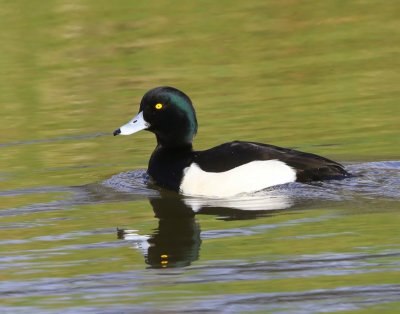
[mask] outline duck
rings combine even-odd
[[[212,148],[200,151],[193,150],[193,140],[197,132],[198,126],[195,109],[190,98],[183,92],[176,88],[168,86],[160,86],[147,91],[142,98],[137,115],[127,123],[114,131],[113,135],[129,135],[144,130],[154,133],[157,140],[157,144],[149,160],[147,172],[152,182],[162,188],[175,191],[183,195],[209,197],[229,197],[242,194],[252,193],[276,186],[294,182],[308,183],[318,181],[347,178],[351,175],[345,170],[343,165],[329,159],[314,154],[268,144],[246,141],[235,141],[224,143]]]

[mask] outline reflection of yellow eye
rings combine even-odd
[[[161,266],[164,268],[168,266],[168,256],[167,254],[163,254],[159,257],[161,257]]]
[[[160,109],[162,109],[163,105],[161,103],[157,103],[155,106],[155,108],[159,110]]]

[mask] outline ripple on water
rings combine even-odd
[[[185,285],[226,283],[259,282],[261,286],[272,280],[314,280],[325,278],[391,272],[398,272],[400,267],[398,247],[393,246],[387,252],[384,247],[361,249],[353,252],[300,255],[275,255],[273,260],[267,259],[254,261],[250,259],[224,260],[217,254],[214,260],[207,260],[190,263],[199,259],[201,241],[212,243],[232,239],[263,238],[266,231],[323,223],[337,217],[332,212],[315,217],[287,218],[283,221],[265,222],[239,226],[222,225],[201,231],[198,223],[192,219],[193,227],[180,229],[177,223],[168,225],[165,232],[165,219],[153,235],[140,235],[140,230],[134,230],[122,241],[114,241],[106,237],[103,242],[95,237],[88,241],[84,239],[97,235],[115,234],[115,228],[61,231],[52,235],[38,235],[18,240],[12,239],[2,239],[0,246],[35,245],[13,251],[14,255],[6,256],[0,260],[2,270],[17,269],[22,279],[24,274],[45,274],[48,269],[76,266],[121,258],[121,256],[93,256],[89,259],[79,258],[72,260],[52,260],[53,256],[77,254],[90,250],[102,252],[130,247],[143,254],[145,260],[149,260],[149,248],[157,248],[172,239],[170,244],[176,250],[182,240],[182,247],[187,251],[191,248],[194,257],[181,267],[164,270],[159,269],[124,271],[110,271],[93,275],[83,274],[69,278],[56,278],[42,277],[30,280],[9,280],[0,284],[0,294],[22,300],[51,296],[40,304],[48,305],[71,302],[72,295],[80,295],[91,304],[84,306],[72,306],[62,311],[66,313],[106,313],[123,312],[125,306],[129,313],[183,313],[194,309],[207,313],[237,313],[257,310],[290,313],[307,313],[315,311],[335,311],[357,309],[372,305],[398,301],[400,294],[400,285],[392,284],[347,285],[328,289],[304,289],[300,291],[260,293],[235,293],[221,292],[195,297],[175,297],[165,306],[155,302],[161,293],[167,293],[171,283]],[[171,207],[187,207],[201,214],[232,216],[232,212],[222,211],[228,208],[236,212],[241,210],[263,211],[280,210],[297,206],[311,200],[339,202],[357,199],[369,202],[371,197],[399,201],[400,161],[386,162],[350,164],[346,166],[355,176],[344,180],[306,184],[288,184],[249,195],[242,195],[228,200],[184,197],[148,185],[148,177],[145,170],[128,171],[117,174],[102,182],[76,187],[46,187],[22,190],[3,191],[0,196],[16,196],[35,193],[68,192],[66,199],[45,203],[38,203],[1,211],[1,215],[24,215],[28,213],[70,209],[75,205],[142,200],[148,198],[154,211],[162,210],[166,202]],[[351,231],[321,233],[302,233],[277,237],[273,240],[285,239],[306,241],[319,238],[354,235]],[[3,227],[18,229],[42,227],[55,221],[38,220],[34,222],[15,222]],[[44,308],[28,307],[4,307],[0,311],[16,313],[46,312]],[[124,300],[144,297],[147,302],[138,302],[134,308],[124,304]],[[55,243],[48,248],[34,249],[36,243]],[[180,230],[188,232],[187,238],[181,235]],[[174,228],[178,234],[176,238],[172,236]],[[68,243],[73,240],[79,243]]]
[[[225,199],[219,198],[191,197],[182,197],[177,194],[167,192],[169,198],[174,197],[181,200],[185,205],[195,212],[201,212],[201,209],[210,208],[228,208],[242,210],[264,211],[290,208],[311,200],[340,202],[346,200],[375,198],[398,200],[400,196],[400,161],[385,161],[383,162],[375,162],[351,164],[345,166],[354,176],[343,180],[335,180],[308,184],[294,183],[286,184],[254,193]],[[115,202],[148,198],[162,198],[166,191],[149,185],[149,177],[144,169],[119,173],[102,182],[73,187],[40,187],[36,188],[1,191],[0,196],[15,196],[29,194],[60,192],[67,192],[71,194],[70,198],[63,200],[34,204],[16,208],[1,210],[1,216],[23,214],[28,212],[43,211],[50,211],[81,204],[93,204],[105,202]]]
[[[275,210],[289,208],[308,200],[333,201],[337,202],[340,201],[374,197],[374,198],[397,199],[400,197],[400,161],[386,161],[382,162],[375,162],[350,164],[345,167],[354,175],[352,177],[341,180],[333,180],[308,184],[294,183],[286,184],[254,193],[245,195],[239,195],[228,199],[199,197],[188,196],[183,198],[183,202],[195,212],[199,212],[202,208],[217,207],[224,207],[243,210]],[[105,181],[102,184],[115,190],[140,195],[147,197],[160,197],[161,188],[156,190],[152,187],[148,185],[148,177],[145,170],[137,170],[120,173]]]

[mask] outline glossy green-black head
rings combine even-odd
[[[154,88],[148,91],[141,100],[139,112],[131,121],[114,131],[114,135],[127,135],[132,134],[141,130],[147,130],[155,133],[159,145],[173,147],[191,145],[193,139],[197,131],[197,121],[195,111],[189,97],[181,91],[175,88],[166,86]]]

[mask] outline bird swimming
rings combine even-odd
[[[138,114],[130,121],[113,132],[114,136],[119,135],[129,135],[145,129],[155,134],[157,141],[157,145],[149,160],[147,172],[150,177],[158,186],[179,192],[186,195],[213,197],[228,197],[243,193],[250,193],[262,190],[269,187],[292,182],[306,182],[345,178],[351,176],[341,164],[323,157],[313,154],[267,144],[253,142],[239,141],[228,142],[203,151],[194,151],[192,143],[198,127],[196,115],[191,99],[183,92],[173,87],[164,86],[151,89],[142,98]]]

